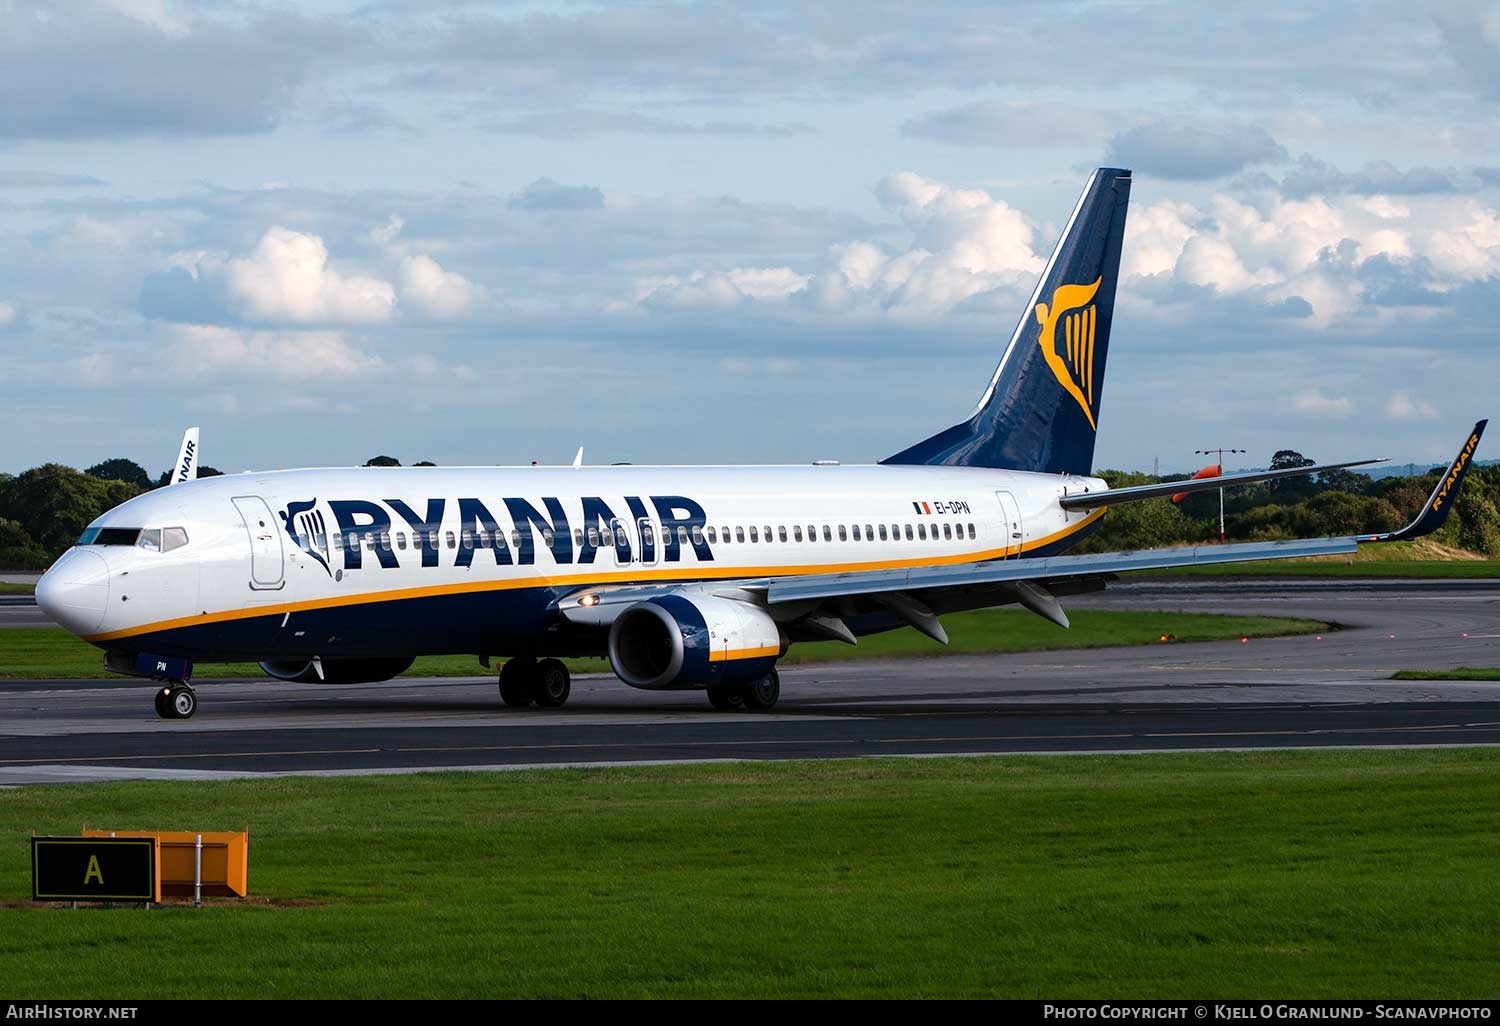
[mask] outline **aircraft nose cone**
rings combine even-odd
[[[51,618],[73,633],[83,635],[97,632],[106,612],[109,589],[108,565],[103,557],[86,549],[75,548],[64,554],[43,576],[37,585],[35,595],[38,606]]]

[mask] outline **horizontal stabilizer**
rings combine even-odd
[[[1330,464],[1318,465],[1270,471],[1258,471],[1204,478],[1065,495],[1060,500],[1060,505],[1067,510],[1087,510],[1118,504],[1216,489],[1221,488],[1387,462],[1387,457]]]
[[[1456,500],[1463,480],[1472,462],[1472,457],[1487,424],[1487,418],[1477,422],[1445,474],[1441,477],[1420,513],[1411,523],[1398,531],[1385,534],[1359,537],[1360,542],[1379,542],[1407,540],[1429,534],[1443,526]]]

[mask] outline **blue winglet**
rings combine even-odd
[[[1457,497],[1463,480],[1472,462],[1472,457],[1487,424],[1487,418],[1477,422],[1445,474],[1441,477],[1422,510],[1412,522],[1400,530],[1386,534],[1357,537],[1358,542],[1383,542],[1407,540],[1427,535],[1437,530],[1444,524]]]

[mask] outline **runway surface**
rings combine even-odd
[[[151,711],[152,684],[128,679],[62,682],[0,681],[0,784],[143,778],[211,778],[293,773],[379,773],[441,768],[488,769],[614,763],[997,753],[1098,752],[1348,746],[1500,744],[1500,683],[1391,681],[1395,669],[1500,665],[1500,582],[1181,581],[1119,583],[1103,594],[1071,600],[1068,608],[1152,609],[1298,616],[1340,623],[1345,628],[1322,636],[1189,645],[832,664],[784,669],[782,701],[773,714],[714,713],[700,693],[638,693],[609,676],[577,678],[569,707],[560,711],[504,709],[491,678],[337,686],[199,680],[200,710],[191,721],[161,721]]]

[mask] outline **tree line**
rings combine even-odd
[[[1435,467],[1422,476],[1375,478],[1345,470],[1239,487],[1225,492],[1226,535],[1232,540],[1267,540],[1374,533],[1396,530],[1416,517],[1445,467]],[[0,473],[0,570],[41,571],[67,549],[91,521],[127,499],[170,482],[170,469],[153,480],[139,464],[118,457],[80,471],[60,464],[49,464],[14,475]],[[1187,496],[1179,506],[1164,499],[1115,506],[1078,551],[1112,551],[1208,542],[1218,537],[1218,494],[1210,491]],[[1500,464],[1472,467],[1446,526],[1434,536],[1440,542],[1487,556],[1500,556]],[[1187,477],[1104,470],[1097,473],[1115,487],[1181,480]],[[1292,450],[1282,450],[1273,457],[1272,468],[1312,465],[1313,461]],[[401,466],[392,456],[376,456],[364,466]],[[215,476],[221,472],[205,465],[198,470],[199,477]]]

